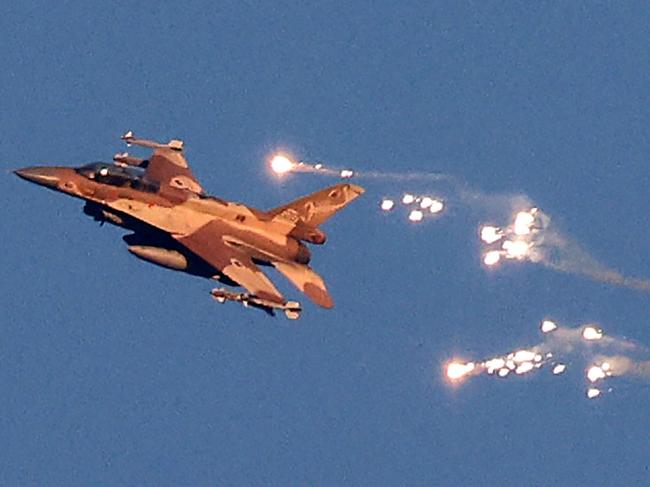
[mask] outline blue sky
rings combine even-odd
[[[559,379],[545,375],[498,382],[480,377],[459,388],[449,388],[442,377],[442,363],[453,356],[480,357],[537,341],[539,320],[550,315],[565,324],[599,323],[609,332],[650,346],[649,296],[523,263],[487,273],[479,263],[476,214],[454,207],[443,218],[416,226],[379,213],[376,203],[383,195],[430,188],[425,183],[368,182],[366,195],[324,226],[331,239],[314,253],[314,267],[326,278],[337,306],[331,312],[308,305],[298,323],[212,302],[209,282],[146,265],[127,253],[119,228],[100,226],[82,214],[80,202],[28,185],[8,171],[33,164],[77,164],[109,158],[123,147],[118,137],[127,130],[156,139],[182,138],[196,175],[211,193],[270,209],[333,181],[298,175],[278,183],[264,168],[271,151],[281,147],[303,158],[366,170],[447,172],[486,193],[526,193],[598,260],[631,276],[650,277],[647,255],[650,52],[648,48],[650,17],[644,3],[546,3],[370,2],[305,4],[258,2],[88,2],[23,2],[5,6],[1,17],[0,124],[3,272],[0,288],[3,336],[0,342],[1,431],[0,482],[4,485],[446,485],[647,485],[649,478],[648,384],[623,378],[603,400],[586,401],[580,370]]]

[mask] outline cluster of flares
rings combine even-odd
[[[527,199],[522,197],[512,197],[509,203],[518,205],[524,208],[515,212],[510,223],[503,227],[484,225],[479,228],[479,235],[483,245],[482,262],[487,267],[494,267],[503,260],[532,262],[557,271],[584,276],[594,280],[639,291],[650,292],[650,280],[629,277],[600,263],[576,242],[561,232],[552,222],[550,216],[537,207],[529,203]],[[489,200],[488,196],[482,195],[482,201]]]
[[[437,216],[446,209],[448,199],[455,205],[481,211],[492,210],[502,213],[504,209],[514,211],[511,221],[504,226],[484,225],[479,228],[479,235],[483,245],[482,262],[486,267],[493,268],[504,261],[530,262],[543,265],[553,270],[582,276],[602,282],[650,293],[650,280],[628,277],[602,264],[595,259],[575,241],[564,234],[551,222],[551,218],[523,195],[510,195],[488,194],[473,190],[449,175],[431,172],[410,172],[358,171],[348,168],[342,169],[316,162],[297,161],[285,153],[279,153],[270,158],[270,167],[277,176],[283,176],[289,173],[310,173],[345,179],[372,179],[393,182],[446,183],[449,194],[447,200],[433,196],[404,193],[401,199],[383,198],[378,205],[383,213],[392,212],[399,203],[408,208],[407,221],[418,223],[432,216]]]
[[[414,223],[422,222],[425,217],[435,216],[441,213],[445,208],[444,200],[438,197],[423,195],[417,195],[409,193],[405,193],[399,201],[402,205],[408,209],[408,220]],[[396,206],[395,200],[391,198],[383,198],[380,203],[380,207],[383,212],[391,212]]]
[[[508,213],[510,219],[498,226],[492,223],[480,225],[478,231],[481,244],[481,261],[486,268],[495,269],[505,261],[534,263],[558,271],[586,277],[598,281],[650,293],[650,280],[628,277],[600,263],[575,241],[560,231],[545,212],[523,195],[488,194],[474,190],[451,176],[439,173],[357,171],[349,168],[338,168],[320,163],[296,161],[286,154],[277,154],[270,161],[271,170],[279,177],[291,173],[309,173],[345,179],[368,179],[383,180],[392,183],[444,183],[445,199],[430,193],[403,193],[401,197],[385,197],[378,202],[381,213],[393,213],[399,208],[406,209],[408,222],[418,223],[432,217],[436,217],[446,210],[448,204],[490,215]],[[570,368],[578,367],[583,371],[586,398],[593,399],[613,390],[605,386],[612,377],[629,376],[650,380],[650,352],[628,340],[606,335],[600,327],[590,324],[573,328],[561,326],[550,320],[544,320],[539,327],[543,338],[537,345],[518,349],[480,361],[451,361],[445,365],[446,378],[453,384],[460,384],[472,376],[485,375],[503,379],[534,374],[541,370],[548,370],[553,377],[565,375]]]
[[[631,375],[650,380],[650,361],[637,358],[638,355],[648,356],[648,351],[628,340],[605,335],[601,328],[590,323],[576,328],[563,327],[550,320],[544,320],[539,327],[544,339],[535,346],[517,349],[480,361],[463,361],[455,360],[446,364],[445,373],[448,380],[458,385],[470,377],[481,375],[488,375],[503,379],[512,376],[528,375],[546,367],[554,377],[564,374],[570,366],[578,362],[578,366],[583,368],[586,386],[585,393],[588,399],[593,399],[613,390],[604,386],[607,379],[616,376]]]
[[[485,244],[485,248],[482,259],[484,264],[489,267],[495,266],[503,259],[538,262],[543,259],[543,255],[538,249],[543,242],[544,231],[548,223],[548,217],[536,207],[533,207],[516,213],[511,224],[503,228],[491,225],[485,225],[480,228],[480,239]]]
[[[445,175],[434,173],[403,173],[381,172],[358,172],[351,169],[340,169],[325,165],[319,162],[294,161],[290,156],[281,153],[273,156],[270,161],[270,167],[277,176],[281,176],[291,173],[308,173],[332,176],[344,179],[380,179],[405,181],[410,180],[437,180],[448,179]],[[405,193],[399,201],[404,206],[408,208],[408,221],[415,223],[421,222],[427,217],[440,214],[445,208],[444,200],[438,197]],[[390,212],[396,208],[396,199],[386,197],[381,200],[379,206],[383,212]]]

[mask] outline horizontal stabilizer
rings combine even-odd
[[[273,262],[274,267],[280,272],[297,288],[316,304],[325,308],[332,308],[334,304],[332,299],[328,292],[323,279],[312,269],[306,265],[296,263],[282,262]]]

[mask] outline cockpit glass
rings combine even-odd
[[[103,184],[122,187],[127,186],[141,191],[154,192],[158,189],[157,185],[147,182],[143,178],[144,172],[141,168],[128,166],[124,167],[113,164],[101,162],[94,162],[75,169],[78,173],[87,178]]]

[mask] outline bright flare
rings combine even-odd
[[[481,234],[481,240],[488,244],[491,244],[501,239],[503,235],[501,233],[498,227],[490,226],[485,226],[481,228],[480,236]]]
[[[600,366],[592,366],[588,369],[587,374],[587,376],[588,380],[592,383],[605,378],[606,376],[605,372],[604,372]]]
[[[515,373],[519,375],[524,374],[532,370],[533,370],[534,366],[531,362],[523,362],[516,368]]]
[[[548,333],[553,331],[559,327],[552,321],[548,320],[544,320],[541,324],[540,328],[543,334],[544,333]]]
[[[422,209],[426,209],[430,207],[432,205],[433,201],[433,199],[427,196],[426,196],[422,198],[420,202],[420,206]]]
[[[601,391],[599,389],[593,388],[589,388],[586,394],[589,399],[592,399],[597,397],[601,395]]]
[[[552,372],[554,375],[558,375],[564,373],[566,369],[566,365],[564,364],[559,364],[555,365],[552,371]]]
[[[598,340],[602,338],[603,334],[602,330],[592,326],[586,326],[583,330],[582,335],[585,340],[590,341]]]
[[[522,240],[507,240],[503,243],[502,247],[506,252],[506,257],[512,259],[518,259],[520,260],[526,257],[529,252],[529,244]]]
[[[429,209],[430,213],[435,214],[441,212],[444,208],[444,204],[441,200],[433,199],[429,207]]]
[[[533,361],[536,355],[535,352],[534,352],[527,350],[520,350],[514,353],[513,360],[518,363],[525,362]]]
[[[474,362],[464,363],[453,362],[447,365],[447,377],[452,380],[459,380],[471,372],[476,368]]]
[[[389,199],[383,199],[381,203],[381,209],[384,211],[389,211],[393,209],[394,205],[395,204],[393,200]]]
[[[505,360],[502,358],[492,358],[494,359],[487,360],[484,364],[485,368],[486,368],[488,373],[491,374],[496,370],[502,369],[505,365]]]
[[[529,212],[518,212],[515,218],[514,225],[514,233],[519,236],[527,235],[531,233],[531,227],[533,226],[535,219],[533,215]]]
[[[501,252],[499,251],[494,250],[487,252],[484,256],[483,261],[486,266],[493,266],[497,264],[500,260],[501,256]]]
[[[273,171],[277,174],[284,174],[291,171],[296,165],[296,164],[286,157],[282,155],[275,155],[271,161],[271,167]]]
[[[409,220],[413,222],[419,222],[423,219],[423,215],[422,211],[418,210],[412,210],[409,215]]]
[[[414,200],[416,199],[414,195],[407,193],[403,195],[402,202],[403,204],[408,205],[409,205],[416,201]]]

